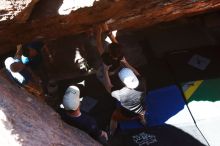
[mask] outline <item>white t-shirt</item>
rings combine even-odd
[[[143,105],[144,107],[143,103],[144,97],[144,92],[138,91],[134,89],[126,88],[128,87],[123,87],[122,89],[118,90],[116,90],[111,93],[112,97],[116,98],[119,102],[120,100],[121,105],[125,108],[136,113],[140,113],[144,110]]]

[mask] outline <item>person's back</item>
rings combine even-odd
[[[145,111],[145,101],[146,89],[145,89],[146,87],[144,78],[140,77],[138,77],[132,79],[133,84],[137,84],[137,87],[134,88],[130,87],[129,89],[128,85],[123,87],[123,88],[117,90],[116,88],[112,88],[112,92],[111,93],[112,97],[115,97],[120,103],[122,107],[136,114],[143,114]],[[130,69],[123,68],[121,72],[119,74],[124,71],[124,72],[128,72],[129,70]],[[123,76],[121,79],[121,80],[125,80],[125,78]],[[128,73],[126,74],[131,74],[129,73]],[[130,71],[132,72],[131,69]]]
[[[71,116],[71,114],[67,112],[66,111],[61,109],[61,113],[60,111],[61,117],[62,119],[69,124],[78,128],[84,131],[90,135],[94,138],[96,138],[100,136],[101,132],[97,126],[97,124],[95,120],[91,117],[85,113],[81,112],[81,115],[77,117]]]
[[[138,118],[142,124],[146,127],[145,112],[145,105],[144,101],[145,97],[145,82],[142,77],[137,77],[133,71],[128,68],[124,68],[119,71],[118,75],[121,81],[124,85],[124,87],[119,89],[109,86],[111,87],[109,91],[111,92],[112,97],[116,98],[120,104],[121,105],[118,105],[114,112],[113,112],[110,125],[110,130],[112,134],[114,133],[117,127],[117,121],[126,120],[130,120],[136,118]],[[109,76],[106,76],[107,80],[109,80]],[[107,84],[111,84],[110,82]],[[110,85],[106,85],[107,87]]]
[[[123,89],[118,90],[118,92],[114,91],[112,92],[112,96],[118,99],[123,107],[133,112],[138,114],[142,112],[143,112],[144,108],[143,109],[144,103],[144,93],[143,91],[139,91],[125,87],[121,88]]]

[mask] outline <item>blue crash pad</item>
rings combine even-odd
[[[176,85],[171,85],[173,86],[170,86],[162,88],[155,90],[149,92],[146,98],[147,113],[147,122],[149,126],[152,126],[165,124],[166,121],[170,118],[174,116],[185,107],[185,102],[180,90]]]
[[[150,91],[146,97],[146,102],[147,112],[145,116],[147,120],[148,126],[152,126],[161,125],[165,124],[166,121],[173,116],[174,116],[185,107],[185,103],[184,99],[179,89],[176,85],[171,85],[173,86],[170,86]],[[131,120],[133,121],[128,121],[120,122],[120,129],[122,130],[138,128],[142,128],[143,126],[136,120]]]

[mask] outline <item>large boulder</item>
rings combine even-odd
[[[51,108],[46,104],[37,100],[36,98],[28,93],[23,89],[18,87],[15,83],[11,82],[3,77],[4,75],[1,71],[0,76],[0,138],[1,136],[0,145],[3,146],[17,146],[15,145],[29,146],[79,146],[83,145],[88,146],[96,146],[100,144],[94,140],[89,136],[85,133],[78,129],[68,125],[61,120],[59,115]]]

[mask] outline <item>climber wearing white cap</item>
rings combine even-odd
[[[28,82],[29,86],[28,89],[33,90],[31,89],[36,90],[33,88],[37,88],[38,91],[39,89],[39,94],[43,96],[43,89],[45,94],[47,92],[46,91],[45,87],[47,83],[47,78],[46,73],[44,69],[42,61],[43,59],[41,51],[46,50],[43,52],[49,53],[48,49],[40,39],[36,39],[36,40],[32,42],[25,45],[20,45],[22,44],[17,45],[17,49],[16,53],[14,57],[9,57],[5,60],[5,64],[6,68],[10,73],[11,75],[15,80],[17,82],[22,85],[27,85]],[[34,92],[38,94],[38,93],[34,91]]]
[[[105,77],[104,66],[109,66],[108,73],[110,80],[111,78],[111,83],[113,83],[115,87],[122,87],[122,85],[117,75],[119,70],[123,67],[129,68],[137,75],[139,75],[138,71],[131,65],[128,62],[125,58],[123,51],[124,49],[123,45],[122,45],[117,41],[115,37],[109,29],[107,24],[105,23],[102,24],[97,26],[96,31],[96,37],[97,49],[99,53],[103,63],[99,68],[96,73],[97,77],[102,84],[105,85]],[[105,34],[107,31],[108,36],[111,40],[111,43],[105,48],[102,42],[102,34]]]
[[[45,65],[46,62],[52,63],[53,61],[53,57],[50,51],[42,37],[37,37],[39,38],[36,38],[32,41],[26,44],[22,45],[21,49],[21,53],[20,58],[21,62],[31,70],[35,75],[35,77],[36,77],[41,80],[41,86],[45,94],[47,94],[47,87],[46,89],[48,82],[48,76],[47,71]]]
[[[91,136],[103,144],[106,144],[108,137],[106,132],[98,128],[98,126],[94,118],[85,113],[80,110],[80,89],[76,86],[69,86],[65,92],[65,94],[63,98],[63,104],[64,110],[61,109],[60,113],[63,120],[72,125],[86,132]]]
[[[18,59],[12,57],[8,57],[7,59],[6,57],[5,63],[4,61],[6,69],[10,75],[18,84],[22,86],[30,92],[34,94],[34,95],[41,96],[43,94],[42,91],[41,87],[33,80],[33,75],[29,69]]]
[[[17,44],[17,49],[16,53],[14,57],[10,57],[6,58],[5,62],[5,66],[7,70],[15,81],[26,88],[29,92],[33,93],[34,95],[41,96],[43,95],[43,91],[40,84],[41,82],[41,81],[37,75],[32,71],[32,69],[23,62],[25,60],[22,60],[23,52],[24,54],[23,49],[24,48],[20,43],[18,46]]]
[[[113,113],[112,116],[110,126],[110,131],[112,135],[114,133],[116,128],[117,128],[117,121],[125,120],[129,120],[134,118],[138,118],[143,125],[146,126],[145,116],[145,109],[144,98],[146,93],[145,92],[146,86],[145,88],[145,83],[144,79],[139,76],[137,77],[133,71],[131,69],[127,68],[123,68],[119,71],[118,76],[123,84],[124,84],[124,87],[120,89],[115,89],[115,88],[111,83],[111,81],[108,75],[108,66],[105,66],[105,77],[107,82],[106,83],[106,88],[110,89],[109,92],[111,93],[112,97],[116,98],[120,103],[120,104]]]

